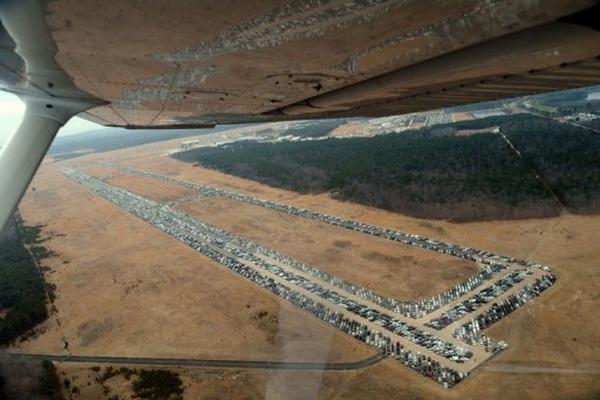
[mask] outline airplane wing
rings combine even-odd
[[[146,1],[141,8],[137,1],[106,1],[56,0],[48,3],[44,18],[58,49],[56,60],[78,87],[111,104],[87,111],[89,118],[104,124],[128,126],[194,125],[340,116],[379,116],[405,113],[600,83],[600,37],[593,20],[595,1],[451,0],[409,0],[179,1]]]
[[[158,0],[143,2],[131,0],[0,0],[0,87],[20,95],[28,105],[23,125],[0,152],[0,226],[13,209],[59,127],[75,113],[103,125],[146,128],[201,127],[215,124],[358,116],[381,116],[414,112],[600,83],[600,36],[598,20],[599,3],[595,0],[234,0],[207,1],[193,0]]]

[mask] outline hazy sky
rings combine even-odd
[[[4,92],[0,90],[0,145],[2,145],[8,138],[19,126],[25,107],[23,103],[19,100],[17,96]],[[84,120],[80,118],[74,117],[59,131],[59,136],[73,135],[84,131],[102,128],[100,125]]]

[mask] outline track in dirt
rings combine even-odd
[[[59,355],[24,353],[7,352],[2,355],[9,358],[14,362],[32,360],[75,363],[87,363],[145,365],[176,366],[190,366],[224,368],[280,369],[297,370],[351,370],[365,368],[381,361],[387,357],[380,353],[365,359],[353,362],[337,363],[286,362],[280,361],[225,360],[193,359],[165,358],[127,357],[70,355]]]

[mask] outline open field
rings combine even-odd
[[[428,300],[421,304],[398,304],[396,300],[383,298],[368,289],[359,289],[319,270],[304,265],[271,249],[265,249],[234,234],[177,211],[170,206],[150,200],[109,184],[99,179],[71,168],[60,170],[68,178],[85,187],[93,193],[212,259],[235,273],[299,307],[388,355],[395,354],[412,368],[446,386],[452,386],[496,352],[503,349],[478,336],[471,339],[453,338],[451,322],[441,327],[434,319],[435,325],[427,326],[421,317],[440,307],[458,299],[462,301],[461,294],[447,296],[434,303]],[[487,282],[490,276],[479,283],[493,286],[485,289],[496,293],[494,297],[510,295],[526,289],[531,296],[536,296],[553,282],[553,277],[536,266],[526,272],[518,265],[511,263],[494,267],[493,258],[501,262],[501,257],[490,254],[479,261],[488,268],[500,268],[504,277],[502,283],[510,278],[510,285]],[[403,237],[411,246],[424,246],[431,250],[444,251],[473,260],[480,251],[472,249],[458,249],[449,245],[415,237]],[[192,186],[204,194],[225,193]],[[346,221],[347,227],[364,229],[358,222]],[[177,182],[160,175],[150,175],[170,184]],[[319,216],[325,221],[332,221],[331,217]],[[241,201],[251,201],[246,197],[237,197]],[[126,172],[139,173],[130,169],[122,169]],[[490,302],[482,299],[479,306]],[[378,235],[387,234],[379,228]],[[470,296],[468,288],[464,296]],[[485,311],[489,304],[480,310]]]
[[[454,400],[487,398],[492,399],[522,398],[533,399],[593,399],[598,390],[597,375],[557,374],[526,374],[522,375],[482,372],[477,375],[478,382],[468,380],[451,390],[445,390],[437,385],[432,385],[393,360],[387,360],[363,370],[343,372],[294,371],[196,368],[170,368],[179,374],[185,385],[185,399],[211,400],[224,398],[231,399],[288,399],[292,400],[315,399],[422,399],[441,398]],[[81,394],[74,399],[89,399],[102,398],[103,389],[95,380],[96,373],[90,370],[93,365],[77,364],[57,364],[60,376],[67,378],[81,390]],[[130,384],[121,375],[106,382],[111,390],[109,396],[117,393],[123,397],[131,394]],[[562,389],[556,393],[557,387]]]
[[[42,327],[44,333],[32,341],[21,344],[20,348],[26,351],[59,353],[63,350],[62,335],[66,338],[71,352],[78,354],[133,355],[211,358],[286,359],[311,361],[356,360],[374,353],[367,347],[330,328],[303,312],[237,278],[216,264],[136,219],[122,212],[51,170],[43,170],[35,180],[36,192],[27,197],[21,207],[24,221],[45,221],[47,228],[67,235],[49,240],[46,244],[60,255],[49,263],[52,270],[48,275],[49,281],[57,286],[55,303],[62,328],[62,334],[53,319]]]
[[[382,294],[408,300],[431,296],[452,286],[479,269],[476,264],[449,256],[392,242],[318,222],[298,218],[260,207],[246,204],[217,196],[211,196],[185,202],[177,208],[191,215],[258,243],[278,250],[287,255],[353,282],[376,290]],[[121,187],[158,202],[189,197],[193,192],[183,191],[180,187],[163,183],[154,179],[137,176],[121,176],[106,180],[107,183]],[[427,279],[423,278],[426,271]]]
[[[459,113],[454,113],[452,116],[453,121],[457,122],[462,121],[471,120],[474,118],[472,114],[467,112],[457,112]]]
[[[96,176],[102,177],[104,179],[114,176],[119,175],[120,171],[116,168],[102,165],[83,165],[81,169],[85,171]]]
[[[326,224],[285,215],[274,211],[217,197],[209,197],[197,202],[183,204],[179,208],[192,215],[269,247],[277,249],[287,255],[353,282],[375,290],[379,293],[405,300],[414,300],[418,298],[431,296],[452,286],[478,270],[477,264],[425,250],[419,249],[339,228]]]
[[[50,239],[48,246],[59,253],[48,276],[57,286],[56,306],[71,352],[79,354],[101,354],[239,358],[232,355],[247,354],[249,359],[321,360],[319,352],[327,348],[328,360],[354,360],[372,355],[372,350],[292,306],[239,279],[208,260],[59,175],[53,168],[69,163],[45,164],[34,182],[36,192],[28,192],[21,210],[27,223],[47,223],[46,229],[68,235]],[[597,242],[600,217],[563,215],[558,218],[460,224],[411,218],[359,205],[339,202],[326,195],[301,195],[182,163],[159,155],[175,146],[173,142],[89,156],[76,161],[108,159],[175,177],[244,192],[260,197],[447,241],[550,264],[559,281],[552,288],[486,331],[491,338],[506,340],[511,346],[486,364],[550,367],[561,369],[597,368],[600,364],[600,333],[596,316],[600,301],[600,272],[597,268],[600,252]],[[508,373],[480,368],[455,388],[446,390],[393,360],[387,360],[362,370],[345,372],[226,370],[186,368],[180,373],[186,387],[186,399],[241,398],[303,399],[308,398],[379,399],[397,398],[500,399],[510,398],[535,399],[589,399],[600,394],[598,375],[581,373]],[[246,227],[242,235],[257,235],[253,240],[270,240],[268,244],[285,253],[294,249],[282,238],[268,237],[267,227],[277,227],[280,236],[292,227],[286,217],[274,222],[278,215],[249,206],[228,207],[229,216],[212,197],[192,205],[206,219],[214,217],[199,207],[203,204],[233,230]],[[55,353],[63,349],[54,317],[39,337],[21,345],[22,350]],[[328,247],[338,238],[324,227],[310,221],[310,227]],[[85,374],[85,366],[60,364],[59,371]],[[374,238],[352,239],[352,251],[365,251],[357,240],[368,241],[370,247],[379,245]],[[264,324],[258,315],[263,310],[278,316],[277,321]],[[82,391],[80,398],[95,398],[94,393]],[[116,380],[114,384],[126,393],[124,383]],[[390,288],[410,293],[411,287]],[[298,218],[293,225],[308,223]],[[424,280],[436,280],[427,273]],[[397,251],[404,246],[392,244]]]
[[[130,190],[142,196],[154,199],[157,201],[164,202],[171,201],[187,197],[193,195],[193,191],[165,184],[152,179],[136,176],[117,176],[106,180],[107,183],[118,186],[126,187]]]

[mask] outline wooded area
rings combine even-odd
[[[562,209],[535,174],[542,175],[567,210],[574,213],[596,213],[600,211],[600,136],[589,131],[548,119],[525,114],[516,114],[455,123],[417,130],[368,138],[330,139],[320,141],[267,143],[241,142],[219,147],[196,149],[174,155],[177,159],[192,162],[230,174],[259,181],[274,186],[306,193],[330,192],[337,198],[395,211],[415,217],[464,221],[495,219],[511,219],[556,216]],[[498,127],[519,150],[524,158],[519,157],[497,132],[471,134],[467,131]]]
[[[49,251],[41,245],[40,234],[41,226],[26,227],[21,225],[21,229],[15,229],[13,235],[4,237],[0,241],[0,312],[0,345],[6,345],[28,331],[47,318],[46,298],[45,285],[42,277],[36,267],[33,259],[23,244],[28,244],[39,250],[39,254],[50,255]]]

